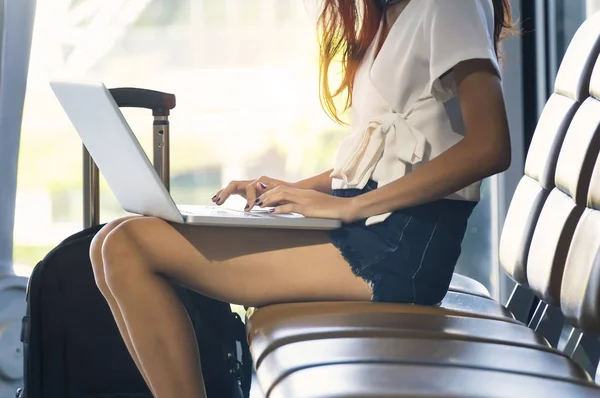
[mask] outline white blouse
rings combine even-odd
[[[380,42],[383,25],[382,21],[376,37],[368,50],[355,78],[351,115],[354,128],[341,144],[334,163],[332,189],[361,188],[371,179],[383,186],[398,179],[452,147],[464,137],[464,125],[452,69],[459,62],[470,59],[490,59],[500,76],[500,71],[494,48],[494,13],[492,0],[411,0],[394,23],[376,58],[375,55],[376,43]],[[448,199],[479,201],[481,182],[477,182],[449,196]],[[370,217],[366,222],[370,225],[385,220],[390,213]]]

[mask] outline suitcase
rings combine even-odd
[[[38,263],[31,274],[26,293],[27,308],[22,324],[21,339],[23,343],[24,365],[24,386],[16,393],[19,398],[148,398],[152,397],[124,344],[106,301],[96,286],[89,256],[89,248],[92,239],[102,226],[99,222],[99,171],[84,147],[84,229],[64,240]],[[192,321],[197,337],[208,398],[249,398],[252,365],[243,323],[238,314],[232,312],[229,304],[217,301],[180,287],[174,286]],[[175,95],[155,91],[131,88],[110,89],[118,106],[151,109],[154,117],[154,167],[169,190],[169,113],[175,106]]]

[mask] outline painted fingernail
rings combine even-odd
[[[266,189],[267,187],[264,183],[260,182],[260,186],[261,185],[263,189]]]
[[[271,209],[269,209],[269,213],[272,213],[276,210],[273,208]]]
[[[256,203],[260,202],[260,198],[257,198],[254,203]]]
[[[258,205],[258,206],[262,206],[263,204],[263,202],[259,202]]]
[[[248,210],[249,209],[249,205],[248,204],[245,206],[245,210]]]

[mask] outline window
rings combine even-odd
[[[551,26],[550,33],[555,39],[550,39],[549,44],[555,46],[555,50],[550,53],[554,55],[554,61],[555,65],[559,65],[573,36],[586,17],[586,0],[563,0],[555,2],[555,7],[550,9]]]
[[[539,24],[546,28],[538,32],[540,39],[544,40],[545,48],[538,48],[538,55],[540,58],[540,65],[545,65],[546,75],[546,87],[545,87],[547,98],[553,90],[553,83],[556,76],[563,57],[573,36],[586,17],[586,0],[554,0],[537,6],[541,8],[537,13],[544,16],[546,20]]]
[[[456,272],[465,275],[482,283],[491,293],[496,290],[496,281],[494,277],[494,262],[493,256],[495,252],[492,248],[494,242],[492,232],[492,219],[493,193],[491,188],[492,184],[491,179],[485,179],[482,184],[480,201],[475,208],[469,220],[464,240],[463,239],[462,251],[457,264]]]

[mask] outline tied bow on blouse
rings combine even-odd
[[[348,136],[342,143],[334,164],[334,169],[330,177],[343,180],[348,186],[362,189],[368,183],[377,165],[379,178],[378,185],[383,186],[397,179],[399,174],[404,175],[408,164],[413,165],[422,161],[424,156],[427,141],[424,135],[407,123],[406,116],[398,113],[389,112],[371,121],[363,128]],[[368,225],[384,220],[390,213],[371,217],[366,221]]]

